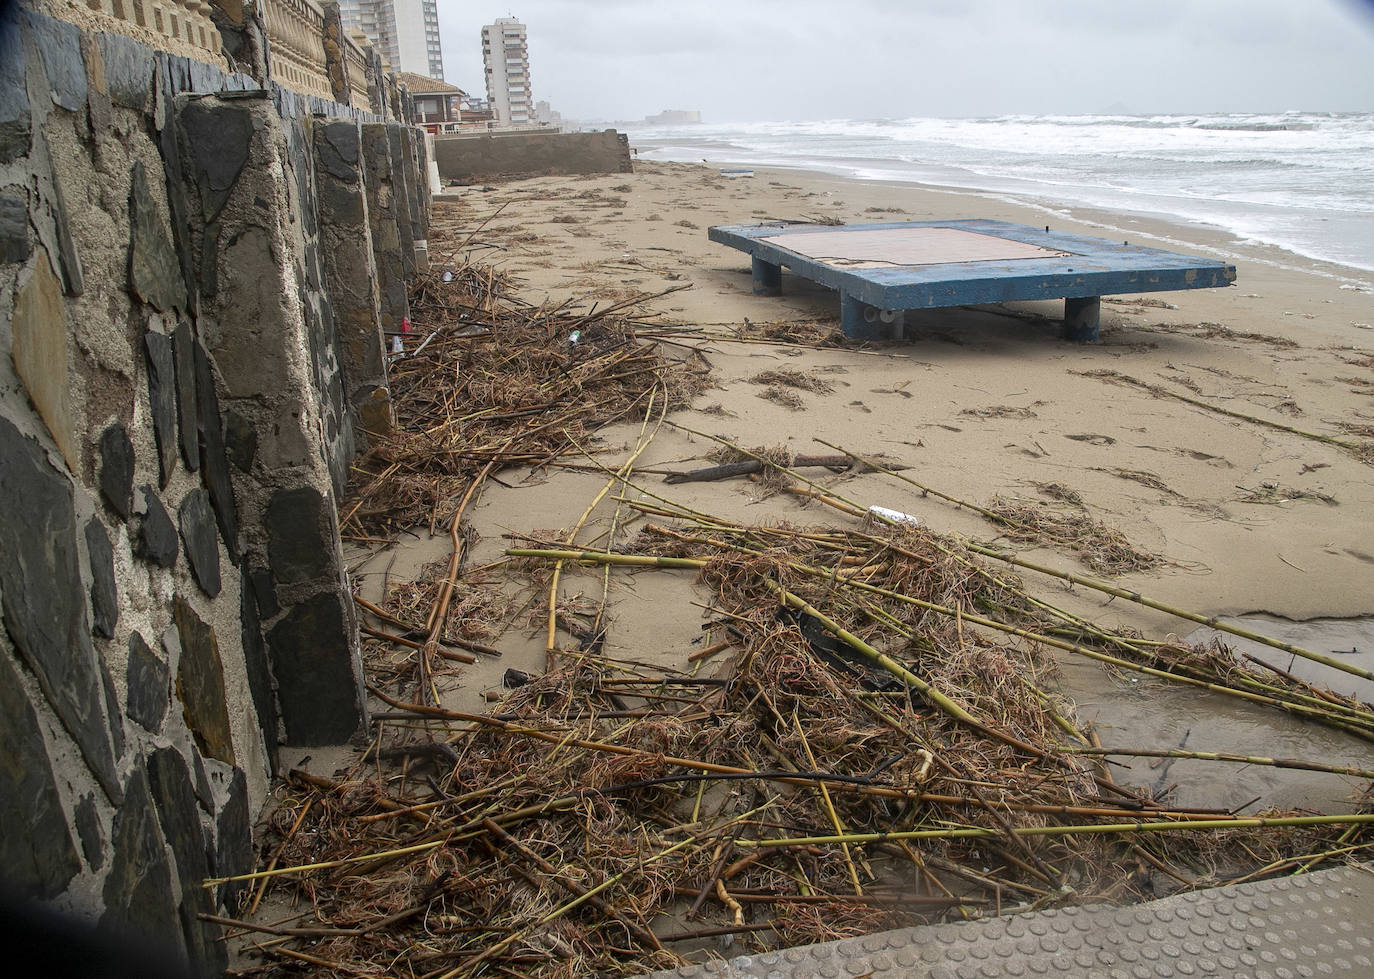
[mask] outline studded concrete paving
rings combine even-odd
[[[894,930],[860,938],[793,948],[655,974],[651,979],[797,979],[815,977],[872,977],[876,979],[964,979],[968,977],[1184,977],[1248,977],[1270,979],[1333,975],[1374,977],[1374,864],[1180,895],[1128,908],[1098,906],[1038,912],[952,924]]]

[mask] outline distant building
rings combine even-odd
[[[503,126],[534,125],[533,102],[530,93],[529,66],[526,27],[513,17],[497,18],[496,23],[482,27],[482,44],[488,99],[497,124]]]
[[[656,115],[645,117],[644,123],[648,125],[684,125],[701,123],[701,113],[697,110],[666,110]]]
[[[489,103],[485,98],[469,95],[465,95],[459,102],[459,122],[466,124],[485,124],[494,125],[493,115]]]
[[[418,124],[430,132],[439,133],[446,124],[464,122],[461,106],[467,94],[460,88],[446,82],[411,73],[398,73],[398,78],[408,89],[414,101]]]
[[[535,103],[534,108],[535,121],[538,125],[543,126],[561,127],[563,122],[561,113],[552,109],[548,101],[540,100]]]
[[[370,39],[393,70],[422,75],[442,80],[444,72],[437,11],[437,0],[340,0],[340,11],[346,30],[359,29]]]

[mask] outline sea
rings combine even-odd
[[[716,124],[628,129],[639,158],[707,163],[723,167],[776,166],[810,169],[862,179],[909,182],[977,191],[1061,214],[1084,208],[1165,218],[1229,233],[1241,244],[1267,245],[1364,273],[1374,272],[1374,113],[1287,112],[1279,114],[1140,115],[1011,115],[981,118],[924,118]]]

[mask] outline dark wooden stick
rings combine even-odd
[[[285,928],[262,923],[256,923],[205,913],[201,913],[196,916],[201,920],[221,925],[225,927],[280,936],[321,938],[328,937],[356,936],[362,933],[357,929],[343,929],[324,927]]]
[[[366,635],[391,642],[412,649],[424,649],[424,644],[404,637],[391,634],[365,626],[360,626],[360,631]],[[477,658],[469,653],[463,653],[438,649],[437,654],[444,658],[452,659],[467,664],[474,664]]]
[[[664,483],[675,484],[696,481],[713,481],[760,472],[764,469],[764,463],[757,459],[750,459],[741,461],[684,472],[671,473],[665,477]],[[855,461],[843,455],[811,456],[802,455],[795,458],[789,468],[810,467],[818,467],[834,469],[851,469]]]

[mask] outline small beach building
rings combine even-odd
[[[463,89],[444,81],[409,72],[399,72],[397,77],[409,90],[414,100],[418,123],[429,132],[437,134],[443,131],[447,125],[459,123],[462,118],[461,105],[467,97]]]

